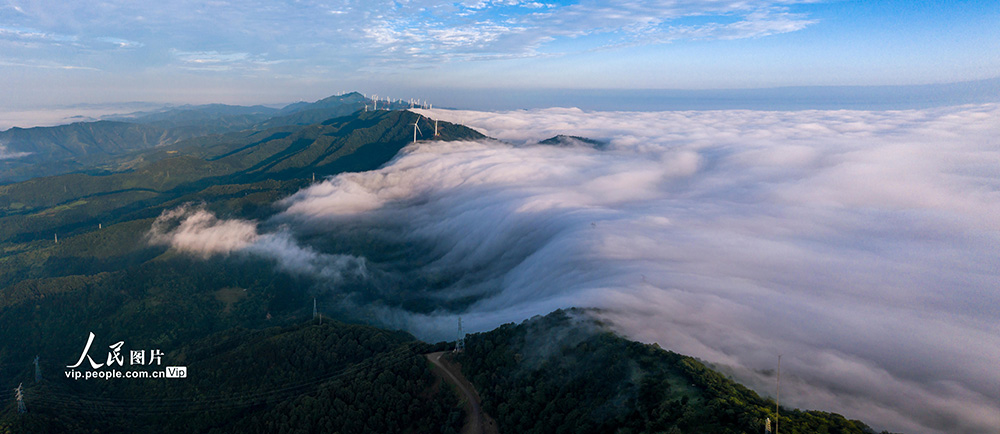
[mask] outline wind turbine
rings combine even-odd
[[[413,125],[414,127],[414,136],[413,143],[416,143],[417,139],[417,135],[419,131],[420,132],[418,125],[419,117],[415,121]],[[422,135],[422,131],[420,134]]]

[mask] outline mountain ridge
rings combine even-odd
[[[241,106],[218,104],[173,107],[165,110],[109,116],[104,120],[74,123],[49,127],[13,128],[0,132],[0,143],[12,158],[0,159],[0,184],[26,180],[37,177],[84,171],[111,158],[121,157],[133,153],[174,144],[190,139],[249,130],[259,131],[288,126],[306,126],[363,111],[374,104],[358,92],[331,96],[311,103],[305,102],[292,103],[280,109],[259,106]],[[384,108],[394,110],[406,109],[408,105],[397,102],[389,103],[382,102]]]

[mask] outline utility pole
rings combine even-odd
[[[35,372],[35,383],[39,383],[41,380],[41,372],[39,364],[39,357],[37,354],[35,360],[34,358]]]
[[[464,352],[465,347],[464,336],[461,317],[458,317],[458,338],[456,342],[456,346],[454,352]]]
[[[15,389],[15,396],[18,406],[18,414],[22,414],[27,412],[25,405],[23,401],[23,383],[18,385],[19,387]]]

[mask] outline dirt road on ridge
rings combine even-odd
[[[456,387],[460,393],[462,398],[465,402],[466,420],[462,430],[462,434],[498,434],[498,428],[496,422],[482,411],[480,404],[480,398],[474,387],[464,376],[459,368],[449,361],[441,358],[446,352],[437,352],[424,355],[435,367],[435,371],[442,379]]]

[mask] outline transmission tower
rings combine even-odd
[[[23,401],[23,383],[18,385],[20,386],[15,389],[15,398],[17,402],[18,406],[18,413],[22,414],[27,412],[25,405]]]
[[[462,326],[462,321],[460,316],[458,319],[458,338],[456,342],[456,346],[453,352],[463,352],[465,348],[465,343],[464,339],[465,337]]]
[[[775,429],[775,434],[778,434],[780,414],[780,368],[781,356],[779,353],[778,358],[777,378],[776,397],[776,415],[774,427]]]
[[[39,357],[37,354],[35,360],[34,358],[35,372],[35,383],[39,383],[41,381],[42,375],[41,377],[41,372],[39,364]]]

